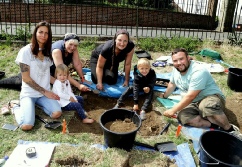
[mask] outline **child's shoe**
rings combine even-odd
[[[140,113],[140,116],[141,120],[145,120],[146,118],[146,114],[144,110],[143,109]]]

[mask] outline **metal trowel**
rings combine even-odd
[[[35,118],[39,120],[45,124],[45,128],[50,129],[55,129],[62,125],[63,124],[59,121],[56,121],[48,122],[44,120],[44,119],[37,115],[35,115]]]
[[[177,147],[175,143],[171,141],[165,142],[157,143],[153,146],[143,143],[142,143],[135,141],[134,140],[134,145],[139,146],[145,147],[149,149],[153,149],[162,153],[163,152],[173,151],[177,151]]]
[[[156,143],[154,146],[156,150],[162,153],[163,152],[173,151],[177,151],[177,147],[175,143],[171,141],[167,141],[169,142]]]

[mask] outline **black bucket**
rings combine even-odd
[[[129,110],[123,109],[110,109],[103,113],[100,118],[100,123],[102,130],[103,128],[104,136],[104,141],[106,146],[109,147],[115,147],[129,151],[132,149],[136,135],[137,132],[141,126],[141,120],[139,116],[134,112]],[[138,128],[133,131],[124,133],[120,133],[111,131],[104,126],[106,123],[117,120],[117,119],[121,120],[125,120],[123,119],[127,118],[131,119],[134,124],[136,124],[137,127]]]
[[[212,166],[212,167],[216,166],[221,167],[242,167],[242,140],[241,140],[234,136],[229,133],[222,131],[206,131],[200,138],[200,166],[203,167],[208,167]]]
[[[230,68],[227,70],[229,70],[227,83],[231,90],[233,90],[237,92],[242,92],[242,69],[236,68]]]

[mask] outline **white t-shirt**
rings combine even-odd
[[[60,97],[60,101],[59,99],[58,101],[61,107],[64,107],[70,103],[69,99],[71,98],[69,97],[73,97],[76,101],[77,100],[75,96],[72,91],[71,86],[69,81],[67,80],[63,83],[60,81],[56,79],[53,85],[52,91]]]
[[[30,77],[41,87],[47,90],[50,90],[50,67],[53,63],[48,57],[44,57],[44,60],[42,61],[36,58],[35,57],[32,53],[31,50],[31,44],[29,44],[22,48],[21,48],[19,52],[15,61],[18,65],[21,63],[28,65],[30,68]],[[39,97],[43,96],[43,94],[30,87],[29,85],[22,81],[22,87],[20,95],[21,99],[23,97]]]

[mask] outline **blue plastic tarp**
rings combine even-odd
[[[104,88],[104,91],[100,91],[99,95],[102,96],[106,97],[119,98],[126,89],[127,88],[122,86],[124,81],[124,76],[119,75],[118,78],[117,83],[114,85],[109,85],[105,83],[103,84]],[[92,90],[95,90],[96,88],[96,84],[92,83],[91,76],[91,74],[90,69],[87,68],[83,68],[83,72],[86,74],[84,75],[86,80],[91,82],[91,84],[87,83],[83,83],[87,86]],[[169,73],[165,73],[161,74],[156,74],[157,76],[157,78],[168,79],[169,79],[171,74]],[[166,87],[156,86],[154,87],[154,91],[164,92],[166,91]],[[130,74],[131,79],[130,77],[129,85],[132,85],[133,83],[133,71],[131,71]],[[180,94],[180,93],[179,89],[177,89],[172,93],[175,94]]]

